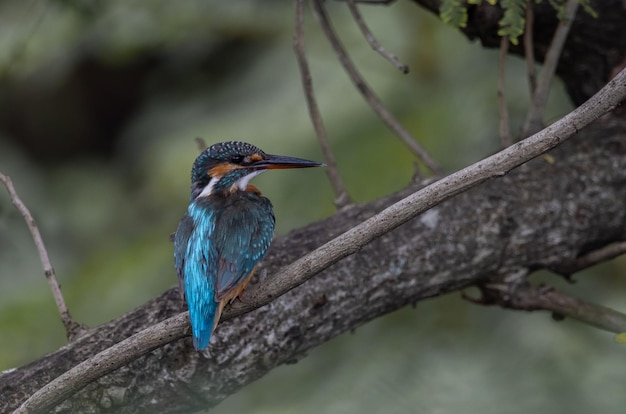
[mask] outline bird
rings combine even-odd
[[[267,154],[254,145],[237,140],[212,144],[198,156],[193,164],[191,174],[191,194],[188,208],[181,220],[174,235],[174,258],[181,296],[188,306],[194,348],[201,351],[207,348],[225,305],[241,294],[253,275],[255,268],[265,255],[273,238],[275,226],[273,207],[269,199],[263,196],[258,188],[250,184],[250,180],[267,170],[315,167],[322,167],[324,163],[298,158]]]

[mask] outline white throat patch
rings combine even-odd
[[[231,186],[230,190],[235,191],[238,189],[242,191],[245,191],[251,179],[266,171],[264,170],[256,170],[246,175],[238,180]],[[198,196],[199,197],[205,197],[211,195],[214,188],[217,184],[221,178],[214,177],[210,181],[202,190]]]
[[[236,181],[231,188],[231,191],[235,191],[238,187],[240,191],[245,191],[251,179],[266,171],[267,170],[256,170],[249,174]]]

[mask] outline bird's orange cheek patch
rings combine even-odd
[[[208,171],[210,177],[222,177],[231,171],[235,170],[236,169],[240,167],[236,165],[228,163],[223,163],[225,164],[220,164],[212,168]]]
[[[262,155],[261,155],[257,153],[250,155],[249,158],[251,162],[255,162],[262,161],[263,159]]]

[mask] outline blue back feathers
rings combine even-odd
[[[220,193],[198,198],[191,202],[187,213],[179,225],[175,237],[175,263],[189,309],[195,349],[203,349],[208,346],[212,332],[219,318],[218,310],[219,302],[223,300],[242,282],[250,275],[256,265],[265,255],[273,237],[274,229],[274,217],[271,204],[268,199],[253,192],[238,191],[228,195]]]

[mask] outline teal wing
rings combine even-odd
[[[218,253],[218,265],[215,283],[215,300],[220,301],[248,277],[258,263],[265,255],[273,237],[275,224],[275,220],[271,204],[267,198],[251,193],[243,193],[237,197],[231,196],[221,212],[218,222],[215,227],[214,239]]]

